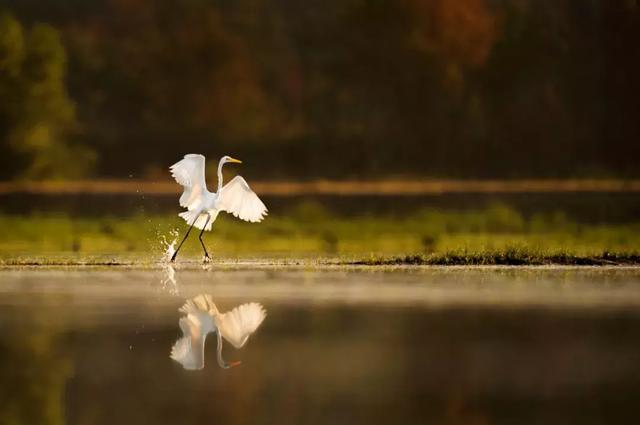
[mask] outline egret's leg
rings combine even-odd
[[[205,245],[202,239],[202,236],[204,232],[207,225],[211,218],[211,214],[207,214],[207,219],[199,235],[199,240],[202,246],[205,253],[205,261],[211,260],[210,259],[210,258]]]
[[[171,262],[174,262],[177,255],[183,244],[187,238],[190,233],[191,230],[195,224],[199,216],[200,215],[198,215],[189,228],[185,235],[183,239],[174,253],[171,259]]]

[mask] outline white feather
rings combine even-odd
[[[215,323],[222,336],[236,348],[241,348],[247,341],[250,335],[255,332],[266,317],[266,313],[262,305],[255,303],[248,303],[239,306],[224,314],[219,314],[215,316]]]
[[[222,186],[222,167],[227,163],[232,162],[239,163],[240,161],[228,156],[222,157],[218,164],[218,193],[209,192],[206,186],[205,175],[205,156],[198,154],[188,154],[181,160],[170,167],[171,174],[184,189],[179,201],[180,205],[188,210],[178,214],[190,225],[204,231],[210,231],[220,211],[228,212],[240,219],[251,222],[260,222],[267,214],[267,208],[242,177],[238,176],[233,179],[226,185]],[[171,261],[175,260],[176,252],[171,255]]]
[[[255,193],[251,189],[246,181],[241,176],[237,176],[221,189],[218,195],[218,208],[223,211],[230,213],[243,220],[251,222],[260,222],[267,214],[267,208]]]
[[[214,211],[202,212],[193,210],[191,211],[185,211],[177,214],[182,218],[190,225],[192,224],[198,229],[209,231],[212,229],[212,225],[218,215],[218,211]],[[207,220],[208,216],[210,218]]]
[[[183,337],[179,338],[173,346],[171,350],[170,357],[174,360],[182,364],[183,367],[188,370],[198,370],[204,368],[204,348],[206,337],[206,333],[202,334],[202,328],[195,322],[186,317],[182,317],[179,322],[181,329],[183,333]]]
[[[179,201],[181,206],[193,210],[200,209],[200,202],[203,196],[207,191],[205,176],[205,156],[197,154],[186,154],[182,160],[172,165],[170,169],[172,175],[178,183],[184,187],[184,191]]]
[[[186,301],[179,311],[185,315],[179,319],[179,325],[183,335],[174,344],[171,350],[170,357],[181,364],[185,369],[192,370],[202,369],[204,365],[204,357],[205,341],[208,334],[216,331],[236,348],[240,348],[245,345],[250,335],[255,332],[266,317],[266,313],[262,305],[255,303],[249,303],[241,305],[224,314],[219,312],[211,296],[202,294]]]
[[[212,301],[210,296],[206,295],[200,295],[186,301],[179,311],[187,315],[179,319],[179,325],[183,335],[174,345],[171,350],[170,357],[174,360],[182,364],[185,369],[192,370],[202,369],[204,366],[204,351],[206,338],[207,334],[216,331],[212,313],[217,313],[217,309]]]
[[[213,301],[211,295],[207,294],[200,294],[193,298],[186,301],[183,306],[179,308],[179,312],[181,312],[187,315],[193,315],[197,316],[206,313],[212,315],[218,314],[218,310]]]

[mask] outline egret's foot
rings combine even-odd
[[[211,262],[211,259],[209,255],[207,254],[206,253],[203,259],[203,263],[206,263],[204,264]]]

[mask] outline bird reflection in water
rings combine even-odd
[[[266,312],[261,304],[252,302],[240,305],[228,312],[224,313],[219,312],[210,295],[202,294],[186,301],[179,311],[186,314],[178,320],[183,336],[175,342],[171,350],[170,357],[181,364],[186,370],[198,370],[204,368],[204,350],[206,337],[210,333],[215,332],[217,337],[217,360],[220,367],[226,369],[239,365],[239,361],[227,363],[222,356],[223,338],[238,349],[245,345],[250,335],[256,331],[266,316]]]

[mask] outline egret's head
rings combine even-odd
[[[243,162],[239,160],[231,157],[229,156],[225,156],[220,159],[221,164],[232,163],[241,163]]]

